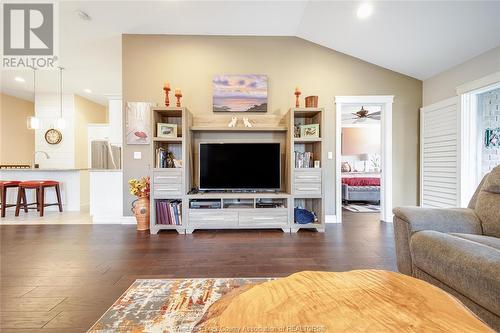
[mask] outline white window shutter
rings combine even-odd
[[[447,208],[460,206],[460,185],[459,181],[460,169],[459,165],[460,161],[460,122],[458,98],[452,98],[435,104],[421,108],[420,119],[420,161],[421,165],[420,178],[420,204],[424,207]]]

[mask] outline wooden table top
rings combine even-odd
[[[242,287],[228,294],[212,305],[198,326],[199,332],[494,332],[480,320],[457,299],[440,289],[424,281],[397,273],[377,270],[357,270],[346,272],[299,272],[288,277],[251,286]]]

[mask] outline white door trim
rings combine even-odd
[[[456,90],[457,95],[460,95],[482,89],[482,93],[483,92],[487,91],[492,89],[488,86],[494,85],[500,82],[500,71],[499,71],[473,81],[468,82],[457,87]],[[475,94],[480,93],[479,91]]]
[[[382,171],[381,178],[381,221],[392,222],[392,161],[392,108],[394,96],[390,95],[376,95],[372,96],[335,96],[336,112],[336,122],[335,126],[336,144],[336,166],[335,170],[336,176],[336,189],[335,193],[337,222],[342,222],[342,204],[341,181],[341,147],[342,107],[346,105],[355,104],[379,105],[382,106],[381,119],[381,167]]]
[[[460,113],[459,115],[460,123],[459,125],[460,133],[460,201],[459,206],[466,207],[481,180],[481,158],[482,142],[481,133],[478,132],[479,127],[478,112],[478,95],[495,89],[500,88],[500,71],[482,78],[463,85],[457,88],[457,93],[460,92],[458,99]]]

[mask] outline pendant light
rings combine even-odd
[[[30,129],[35,130],[40,128],[40,120],[35,116],[31,116],[27,118],[27,128]],[[36,70],[37,70],[34,66],[33,69],[33,102],[35,105],[36,91]]]
[[[64,68],[62,67],[58,67],[59,69],[60,93],[60,113],[59,117],[56,122],[56,128],[60,130],[64,129],[66,124],[65,120],[63,117],[63,94],[62,90],[63,84],[63,72]]]

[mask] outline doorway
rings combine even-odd
[[[474,192],[484,176],[496,166],[500,163],[498,156],[500,152],[500,111],[500,72],[496,74],[468,84],[458,88],[457,91],[460,95],[460,149],[461,159],[460,164],[459,201],[459,206],[466,207]],[[483,83],[490,81],[497,81],[489,84]]]
[[[347,211],[359,211],[360,213],[370,211],[380,214],[380,221],[392,222],[392,110],[393,96],[339,96],[335,97],[336,109],[336,219],[339,223],[343,221],[343,207],[351,209]]]

